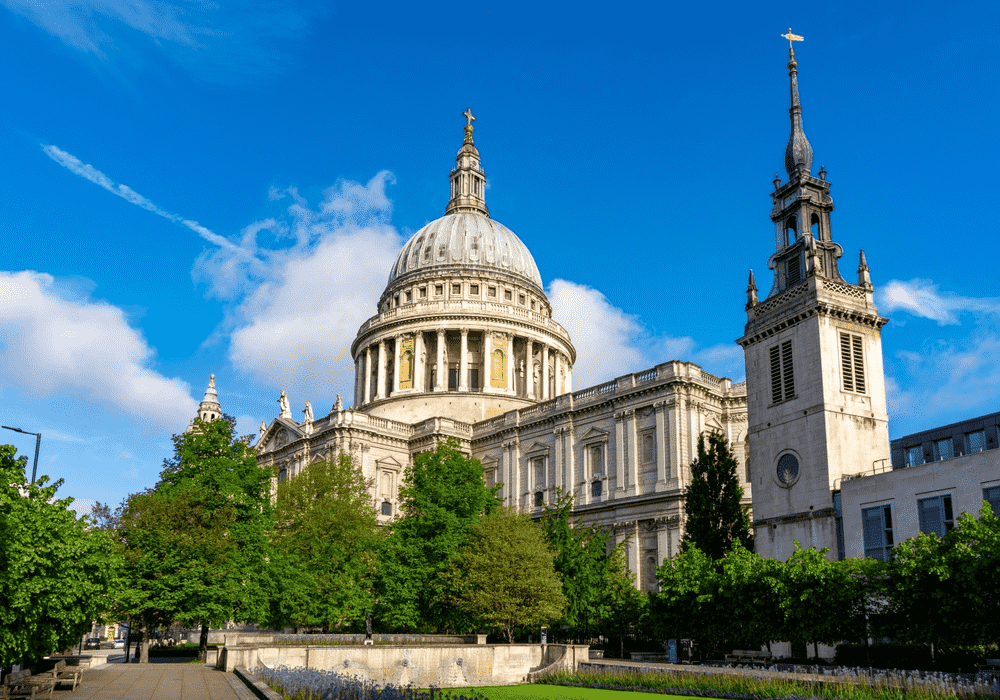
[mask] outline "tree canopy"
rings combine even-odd
[[[373,611],[376,564],[384,538],[369,494],[370,480],[365,480],[358,465],[354,464],[350,456],[343,454],[332,461],[313,462],[294,478],[278,485],[273,541],[272,590],[269,623],[276,627],[295,625],[321,626],[327,631],[362,620]]]
[[[494,511],[501,503],[496,496],[499,486],[487,488],[483,478],[484,471],[481,462],[462,453],[457,440],[451,438],[438,444],[434,450],[416,455],[406,471],[400,488],[401,518],[393,523],[379,575],[378,616],[381,624],[392,629],[451,630],[468,624],[454,607],[442,603],[440,574],[469,536],[472,526]]]
[[[736,473],[737,461],[724,434],[715,430],[699,437],[697,458],[691,463],[691,481],[685,492],[685,513],[686,517],[684,543],[695,545],[712,560],[720,560],[735,542],[749,551],[753,552],[753,540],[749,530],[750,523],[748,511],[741,503],[743,491]]]
[[[25,474],[26,458],[15,459],[16,449],[8,445],[0,445],[0,666],[7,672],[13,664],[31,665],[49,653],[72,646],[108,608],[107,592],[118,568],[118,562],[106,533],[90,527],[86,517],[79,518],[69,507],[73,499],[57,499],[56,494],[62,479],[50,484],[46,476],[40,477],[35,484],[29,484]]]
[[[499,509],[472,525],[470,537],[440,576],[444,585],[441,596],[444,602],[455,605],[481,623],[502,630],[512,644],[514,629],[522,626],[535,627],[561,618],[566,601],[559,576],[553,567],[553,552],[548,549],[541,529],[532,522],[530,516]]]

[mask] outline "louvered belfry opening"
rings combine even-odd
[[[840,333],[840,342],[843,382],[843,390],[861,393],[866,392],[866,386],[864,370],[862,337],[847,333]]]
[[[772,403],[776,403],[794,397],[795,393],[793,365],[792,344],[790,339],[780,344],[770,348],[770,356]]]

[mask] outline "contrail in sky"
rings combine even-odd
[[[106,175],[89,164],[85,164],[76,157],[54,145],[42,145],[43,152],[54,161],[76,174],[133,204],[193,231],[205,239],[232,252],[247,254],[243,249],[196,222],[164,210],[126,185],[116,184]]]

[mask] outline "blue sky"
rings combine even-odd
[[[214,372],[223,407],[248,434],[276,415],[279,390],[286,388],[297,413],[308,398],[323,416],[339,391],[351,403],[353,371],[348,348],[359,325],[370,316],[401,244],[422,225],[442,215],[466,109],[473,108],[492,215],[518,234],[536,258],[559,321],[570,331],[579,354],[573,385],[580,388],[672,359],[693,360],[716,374],[743,379],[742,353],[732,341],[742,334],[747,269],[753,267],[763,292],[771,286],[766,264],[773,245],[769,192],[788,137],[787,27],[806,37],[797,49],[806,132],[834,187],[833,235],[845,250],[840,273],[854,281],[859,247],[866,251],[881,313],[891,319],[883,335],[892,437],[1000,409],[1000,314],[993,240],[998,135],[998,10],[995,3],[961,3],[947,7],[906,3],[561,3],[339,3],[80,0],[3,0],[0,11],[0,72],[6,93],[0,123],[0,241],[0,423],[43,433],[39,472],[66,480],[65,496],[114,503],[155,483],[174,434],[184,429]],[[31,456],[34,438],[4,431],[0,438]]]

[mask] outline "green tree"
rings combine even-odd
[[[89,527],[89,519],[78,517],[69,507],[73,499],[60,499],[55,496],[63,480],[49,484],[48,476],[42,476],[33,484],[29,484],[25,475],[26,458],[15,459],[16,449],[8,445],[0,445],[0,668],[7,674],[13,664],[33,665],[46,654],[72,646],[108,608],[107,591],[119,565],[107,534]]]
[[[753,541],[749,531],[749,513],[741,504],[743,492],[736,473],[737,463],[724,434],[714,431],[700,436],[698,446],[698,458],[691,463],[691,481],[685,492],[685,511],[686,517],[684,543],[695,545],[713,560],[719,560],[737,542],[749,551],[753,552]]]
[[[486,488],[483,478],[484,471],[481,462],[462,453],[457,439],[438,443],[435,450],[416,455],[411,466],[407,468],[400,490],[401,519],[395,522],[379,567],[378,618],[384,626],[394,629],[444,630],[466,625],[454,607],[442,604],[440,574],[469,536],[472,526],[499,506],[500,500],[495,496],[500,487]]]
[[[374,579],[377,560],[383,537],[369,493],[370,485],[349,455],[342,454],[336,460],[311,463],[295,478],[278,485],[275,515],[274,548],[270,625],[278,627],[293,625],[322,625],[326,631],[364,619],[374,608]]]
[[[441,573],[442,601],[447,605],[455,605],[476,620],[503,631],[512,644],[514,628],[541,626],[561,617],[566,601],[559,576],[553,567],[553,552],[548,549],[542,531],[531,520],[530,516],[498,510],[471,526],[471,536]]]
[[[210,619],[225,619],[230,598],[228,594],[216,596],[216,592],[243,586],[245,576],[235,568],[230,560],[234,553],[229,534],[238,516],[234,506],[219,506],[210,492],[199,484],[189,483],[167,491],[151,490],[130,496],[119,518],[117,532],[124,564],[117,596],[116,609],[120,614],[127,615],[142,634],[140,662],[148,662],[149,632],[177,620],[184,621]]]
[[[209,625],[222,625],[226,620],[257,621],[267,616],[266,568],[273,518],[271,498],[271,471],[257,465],[256,454],[250,444],[253,436],[238,437],[235,430],[235,419],[225,415],[213,421],[195,420],[191,431],[173,437],[175,456],[165,460],[157,490],[167,495],[193,485],[199,488],[205,512],[210,516],[215,512],[233,512],[232,520],[218,519],[217,535],[229,545],[223,556],[204,562],[206,566],[226,567],[226,571],[217,572],[222,585],[200,587],[186,592],[184,606],[177,611],[177,619],[186,624],[202,623],[200,649],[203,656],[207,645]]]
[[[600,593],[593,608],[596,626],[606,636],[619,638],[619,657],[624,659],[624,638],[629,631],[641,628],[648,610],[648,598],[635,587],[635,575],[629,570],[626,556],[628,538],[616,545],[608,555],[601,560],[600,577]]]
[[[716,600],[717,611],[722,613],[716,620],[717,637],[720,643],[724,640],[732,647],[745,648],[759,647],[781,637],[783,616],[780,603],[783,595],[782,580],[783,562],[770,559],[763,559],[736,542],[723,558],[719,580],[719,590]]]
[[[575,628],[582,627],[592,619],[596,621],[599,615],[598,609],[605,602],[606,586],[611,578],[608,570],[616,565],[609,561],[607,551],[608,535],[596,524],[584,525],[581,519],[571,520],[572,498],[570,494],[560,493],[556,503],[548,506],[540,522],[546,541],[555,554],[554,565],[562,580],[563,593],[567,600],[561,622]]]
[[[827,559],[828,549],[804,549],[795,541],[796,550],[780,568],[781,584],[779,605],[783,618],[780,638],[797,644],[820,643],[833,645],[851,635],[850,617],[845,614],[865,592],[858,590],[857,579],[850,576],[851,567]]]
[[[940,539],[936,534],[920,534],[898,545],[888,566],[888,587],[893,593],[889,616],[889,634],[900,641],[930,644],[933,658],[936,649],[976,645],[997,639],[998,626],[996,619],[1000,609],[1000,595],[997,591],[996,573],[1000,568],[1000,520],[994,516],[989,505],[984,503],[978,520],[967,512],[960,516],[955,528]]]
[[[653,628],[660,638],[692,638],[700,640],[716,639],[721,636],[719,626],[720,606],[716,605],[721,574],[715,563],[695,545],[689,545],[671,559],[665,560],[657,570],[660,591],[654,596],[651,612],[654,618]]]

